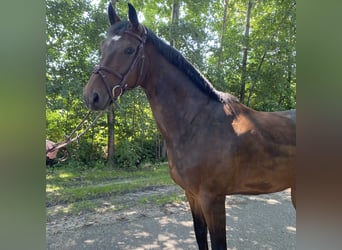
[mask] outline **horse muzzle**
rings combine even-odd
[[[94,80],[98,77],[93,76],[85,87],[83,91],[84,100],[86,105],[89,110],[100,111],[100,110],[104,110],[112,103],[112,99],[108,94],[108,93],[101,88],[94,88],[95,84],[93,80]]]

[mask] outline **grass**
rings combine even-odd
[[[84,169],[77,167],[62,167],[47,169],[46,180],[46,204],[48,208],[48,215],[69,214],[77,214],[83,211],[94,211],[104,203],[98,199],[110,201],[125,193],[134,192],[162,186],[169,186],[176,185],[170,177],[167,164],[162,164],[157,167],[128,171],[108,168]],[[170,202],[182,200],[179,193],[152,195],[137,200],[139,204],[156,204],[161,205]],[[111,207],[112,210],[119,210],[125,208],[125,204],[118,204],[116,199],[116,206]],[[53,210],[49,207],[55,207]]]

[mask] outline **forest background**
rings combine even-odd
[[[178,50],[196,67],[205,75],[218,90],[228,92],[238,97],[242,103],[256,110],[265,111],[285,110],[296,107],[296,2],[292,0],[202,0],[195,1],[184,0],[130,0],[137,10],[141,22]],[[99,61],[101,41],[105,38],[109,24],[107,14],[108,0],[47,0],[46,20],[47,24],[46,89],[46,138],[55,141],[62,141],[82,119],[87,111],[83,101],[82,90],[89,78],[93,68]],[[125,94],[118,102],[118,107],[112,109],[76,143],[67,147],[70,154],[68,164],[75,163],[93,167],[101,167],[108,164],[122,168],[139,167],[146,163],[165,161],[166,154],[165,145],[154,121],[148,102],[142,90],[138,88]],[[121,19],[127,19],[127,1],[120,0],[116,4],[116,9]]]

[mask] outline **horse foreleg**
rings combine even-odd
[[[188,192],[185,192],[186,195],[189,202],[193,219],[195,234],[197,243],[200,250],[206,250],[208,249],[207,236],[207,226],[202,210],[198,201],[193,195]]]
[[[202,193],[199,197],[200,204],[208,227],[211,241],[212,250],[227,250],[226,233],[226,225],[225,202],[225,195],[219,195],[219,196],[206,193]]]

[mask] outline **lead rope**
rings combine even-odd
[[[66,138],[66,140],[62,142],[58,143],[55,143],[52,147],[47,150],[46,149],[46,154],[50,152],[54,151],[60,148],[64,147],[73,142],[79,139],[94,123],[103,115],[104,111],[100,111],[99,113],[91,123],[79,134],[77,134],[73,139],[72,137],[76,132],[85,122],[87,120],[91,113],[91,111],[88,111],[88,112],[82,120],[75,128],[71,133],[70,135],[65,136]]]

